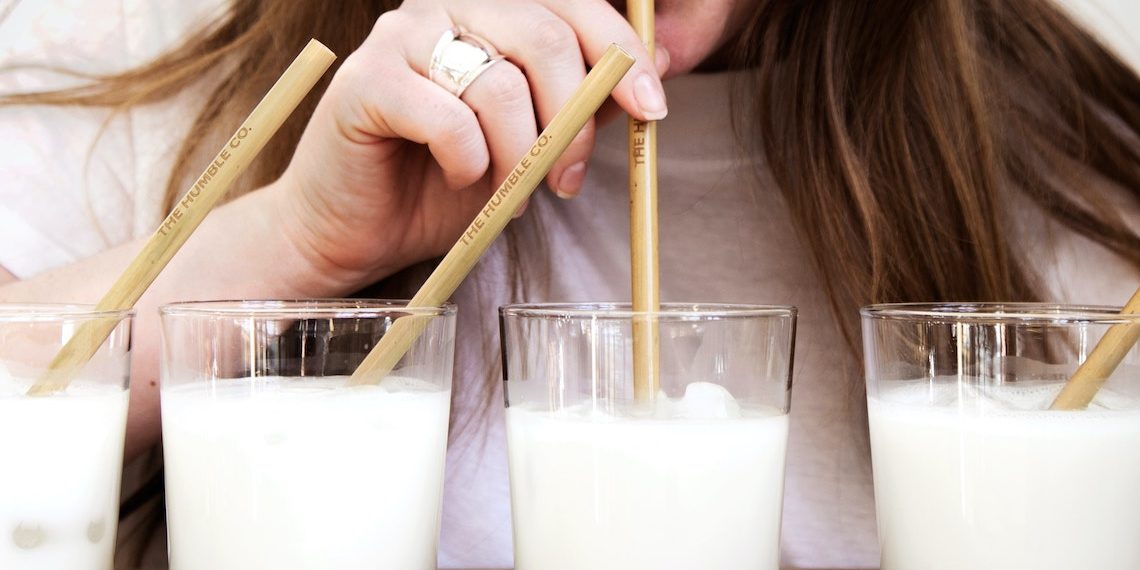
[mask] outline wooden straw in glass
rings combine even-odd
[[[657,189],[657,126],[655,121],[641,121],[630,117],[628,125],[631,255],[632,309],[636,312],[655,312],[660,309],[659,290]],[[651,401],[659,388],[659,330],[656,318],[649,316],[635,316],[632,323],[634,361],[633,366],[635,399],[644,402]],[[653,0],[629,0],[626,16],[644,44],[651,58],[655,55],[655,29]]]
[[[408,304],[409,309],[438,307],[450,297],[478,260],[549,171],[554,163],[589,119],[598,109],[634,62],[633,58],[618,46],[612,44],[565,104],[500,186]],[[349,385],[376,384],[392,370],[422,332],[431,316],[408,315],[397,319],[356,369],[349,381]]]
[[[1091,403],[1097,392],[1140,338],[1140,322],[1127,322],[1112,325],[1085,360],[1066,384],[1051,406],[1052,410],[1083,410]],[[1140,313],[1140,290],[1138,288],[1120,314],[1125,315]]]
[[[233,182],[248,166],[334,61],[335,55],[319,41],[312,39],[282,75],[182,197],[124,272],[96,305],[96,310],[123,310],[134,305]],[[86,321],[54,357],[45,373],[28,391],[28,395],[46,395],[65,389],[80,368],[86,364],[118,324],[115,318]]]

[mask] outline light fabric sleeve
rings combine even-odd
[[[165,104],[141,108],[114,116],[106,109],[34,106],[0,107],[0,265],[22,278],[84,258],[134,238],[149,234],[162,215],[162,194],[173,151],[197,105],[187,95]],[[43,0],[16,3],[0,26],[0,92],[9,93],[57,88],[77,84],[81,79],[46,68],[53,67],[94,74],[115,72],[150,60],[224,5],[219,2],[192,2],[132,0]]]

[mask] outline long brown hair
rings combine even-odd
[[[755,68],[752,103],[757,123],[740,135],[749,143],[759,145],[811,251],[822,282],[851,344],[853,308],[871,302],[966,300],[971,301],[1033,300],[1037,295],[1031,264],[1012,241],[1011,202],[1032,203],[1069,228],[1103,245],[1133,265],[1140,268],[1140,237],[1128,228],[1109,202],[1140,203],[1140,77],[1048,0],[900,0],[894,1],[770,0],[752,18],[737,50],[742,63]]]

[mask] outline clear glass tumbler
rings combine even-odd
[[[513,305],[501,309],[515,562],[517,570],[647,570],[692,569],[773,570],[777,569],[795,319],[794,308],[740,305],[665,305],[660,312],[639,314],[619,305]],[[655,321],[659,332],[659,390],[651,402],[634,397],[632,336],[635,322]]]
[[[111,570],[118,516],[119,491],[128,400],[130,356],[131,311],[101,311],[89,306],[49,305],[0,305],[0,568],[7,570]],[[110,335],[86,364],[74,374],[65,390],[45,395],[28,395],[29,388],[44,376],[53,358],[84,324],[112,326]]]
[[[169,545],[172,570],[303,569],[307,568],[435,570],[454,348],[455,307],[409,309],[403,301],[345,300],[181,303],[162,307],[163,351],[161,394]],[[427,326],[391,374],[375,385],[348,386],[347,378],[398,317],[427,317]]]
[[[871,444],[883,570],[1059,570],[1063,569],[1134,570],[1140,567],[1140,351],[1133,347],[1086,410],[1052,410],[1050,404],[1111,326],[1140,327],[1140,315],[1119,316],[1119,309],[1035,304],[952,304],[944,305],[879,305],[862,311]]]

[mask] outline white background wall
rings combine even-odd
[[[1140,69],[1140,0],[1057,0],[1080,19],[1087,23],[1109,44],[1137,69]]]

